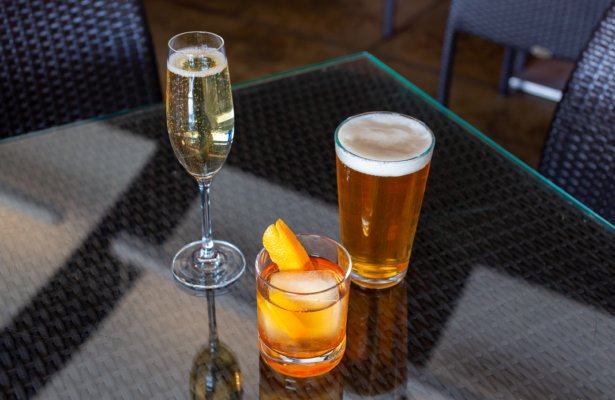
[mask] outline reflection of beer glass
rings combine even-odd
[[[346,376],[346,385],[350,393],[378,398],[405,398],[408,364],[408,336],[407,285],[403,280],[400,284],[388,289],[381,290],[365,289],[355,285],[352,286],[349,305],[347,349],[343,363]]]
[[[353,264],[353,281],[362,286],[373,288],[382,288],[394,285],[405,277],[418,221],[435,141],[434,135],[425,124],[413,118],[400,114],[388,112],[372,112],[351,117],[340,124],[335,133],[338,195],[342,243],[351,255]]]

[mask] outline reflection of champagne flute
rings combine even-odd
[[[313,377],[303,378],[298,378],[284,375],[272,369],[261,357],[259,360],[259,400],[266,400],[297,399],[322,400],[334,400],[343,398],[343,374],[340,367],[335,368],[325,374]]]
[[[190,376],[190,390],[192,399],[206,399],[210,400],[223,399],[239,399],[242,397],[241,378],[241,374],[235,357],[228,347],[220,342],[218,338],[215,315],[215,295],[212,290],[207,290],[208,313],[209,323],[209,340],[208,344],[204,346],[194,358]]]
[[[175,155],[185,169],[197,179],[201,196],[202,222],[202,240],[185,245],[175,256],[172,269],[174,278],[188,288],[200,290],[222,287],[236,280],[242,273],[245,267],[245,260],[238,248],[227,242],[213,240],[209,207],[209,190],[213,179],[224,163],[231,147],[234,131],[234,112],[228,66],[223,40],[220,36],[206,32],[187,32],[173,37],[169,42],[169,53],[167,61],[167,84],[166,101],[168,133]]]
[[[386,398],[397,398],[405,394],[405,384],[407,379],[408,347],[407,292],[406,281],[402,280],[399,284],[391,288],[378,290],[362,288],[352,284],[350,299],[348,319],[348,336],[346,354],[343,362],[345,367],[346,377],[346,382],[351,392],[364,396],[372,396]]]

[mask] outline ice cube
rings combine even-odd
[[[310,293],[319,292],[331,288],[337,284],[336,274],[328,270],[309,270],[307,271],[282,271],[274,273],[270,277],[270,284],[285,291],[300,293]]]
[[[299,339],[307,335],[308,329],[300,318],[293,311],[287,311],[275,306],[267,300],[263,299],[259,296],[257,300],[259,312],[259,321],[262,326],[267,337],[276,341],[282,341],[288,338],[293,339]],[[276,303],[280,300],[272,299],[271,301]]]
[[[270,288],[270,298],[275,297],[279,306],[289,310],[298,311],[306,311],[326,308],[335,302],[339,300],[339,291],[336,286],[338,281],[334,272],[326,270],[311,270],[307,271],[282,271],[274,273],[270,277],[270,284],[275,287],[285,291],[283,292]],[[294,294],[286,292],[300,293]]]

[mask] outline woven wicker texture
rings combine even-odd
[[[519,1],[497,0],[452,0],[450,9],[449,22],[454,30],[473,34],[503,45],[527,51],[536,45],[545,48],[555,57],[573,60],[577,58],[606,9],[611,4],[611,0],[544,0],[540,1],[528,0]]]
[[[153,52],[142,6],[139,0],[124,1],[120,0],[101,1],[79,0],[1,0],[0,5],[0,92],[0,138],[7,137],[159,101],[161,97]]]
[[[378,396],[383,398],[522,399],[580,398],[607,399],[615,392],[615,274],[615,233],[570,203],[541,180],[483,142],[363,56],[349,61],[235,89],[236,139],[227,164],[213,184],[214,236],[232,241],[244,251],[249,265],[246,275],[217,299],[219,337],[234,355],[242,372],[244,398],[356,398]],[[68,189],[54,195],[70,210],[101,214],[85,232],[83,241],[49,236],[68,252],[48,279],[39,280],[42,268],[6,268],[49,256],[42,254],[44,243],[33,246],[35,232],[21,232],[17,222],[0,231],[0,243],[10,243],[1,255],[0,278],[19,288],[14,295],[31,292],[13,312],[0,314],[5,325],[0,334],[0,394],[8,398],[144,398],[188,398],[189,372],[207,337],[207,318],[202,301],[182,293],[169,279],[169,263],[176,249],[199,235],[196,185],[179,166],[164,135],[164,109],[156,108],[117,117],[98,127],[86,124],[0,145],[0,157],[20,153],[14,162],[2,164],[0,172],[10,179],[26,175],[31,182],[45,182],[52,174]],[[375,109],[403,112],[424,120],[435,131],[437,143],[408,277],[402,285],[383,292],[352,290],[349,316],[347,355],[341,367],[322,377],[306,381],[278,377],[258,360],[254,276],[250,265],[260,246],[260,235],[267,222],[281,215],[296,229],[336,236],[336,192],[333,131],[349,115]],[[128,138],[150,141],[155,150],[137,169],[129,153],[112,160],[91,160],[94,165],[112,164],[137,173],[106,209],[77,194],[88,181],[70,169],[70,153],[58,151],[54,159],[61,173],[37,163],[36,154],[25,155],[37,143],[59,147],[75,133],[96,135],[98,129],[121,130]],[[22,218],[23,223],[53,232],[53,228]],[[12,298],[0,291],[1,304],[9,306]],[[130,244],[123,258],[117,241]],[[0,209],[10,222],[14,213]]]
[[[539,169],[541,173],[608,220],[615,223],[615,107],[613,100],[615,96],[615,8],[611,8],[598,28],[580,58],[565,90],[563,98],[557,108],[545,146]]]
[[[503,62],[499,90],[502,95],[508,92],[508,80],[512,74],[516,57],[521,57],[528,52],[534,51],[564,59],[575,60],[587,42],[593,30],[610,4],[612,0],[589,0],[585,1],[571,0],[519,0],[515,1],[503,0],[453,0],[451,3],[443,47],[438,92],[438,100],[447,106],[455,54],[456,38],[458,32],[466,32],[505,46],[507,50]]]

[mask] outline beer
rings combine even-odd
[[[431,131],[420,121],[400,114],[385,112],[374,112],[351,117],[340,125],[335,134],[338,195],[342,243],[351,255],[353,262],[353,281],[364,287],[381,288],[392,286],[401,280],[405,275],[409,261],[428,175],[435,139]]]
[[[176,156],[187,171],[197,178],[211,178],[222,166],[231,147],[234,131],[234,113],[228,65],[226,57],[220,50],[204,47],[189,47],[170,55],[167,64],[167,87],[166,100],[168,133]]]

